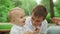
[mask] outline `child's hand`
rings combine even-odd
[[[38,23],[35,29],[35,31],[37,34],[40,30],[41,23]]]
[[[40,29],[37,27],[36,26],[35,33],[38,33]]]

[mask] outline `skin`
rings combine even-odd
[[[44,17],[41,16],[41,17],[34,16],[34,14],[32,14],[32,25],[36,27],[40,27],[40,25],[41,25],[44,18]]]
[[[11,15],[13,15],[12,19],[13,17],[12,22],[14,23],[20,25],[18,26],[22,26],[25,25],[25,21],[24,12],[21,10],[16,9],[11,12],[15,13]]]

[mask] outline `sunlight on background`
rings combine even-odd
[[[54,4],[57,0],[53,0]]]
[[[42,0],[36,0],[37,5],[39,5],[41,1]],[[54,4],[57,0],[53,0]]]
[[[37,5],[39,5],[41,1],[42,0],[36,0]]]

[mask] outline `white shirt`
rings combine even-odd
[[[11,29],[10,34],[23,34],[28,31],[30,31],[30,29],[26,26],[25,25],[22,27],[21,27],[17,25],[13,25],[13,27]]]
[[[21,27],[16,25],[12,25],[14,26],[11,28],[10,34],[24,34],[25,28],[26,27]]]
[[[45,19],[42,23],[42,25],[40,27],[39,33],[37,34],[42,34],[42,33],[46,34],[47,32],[47,28],[48,24],[46,20]],[[32,31],[34,31],[35,27],[32,25],[31,21],[31,17],[27,17],[29,18],[26,18],[26,25],[24,26],[28,26],[28,28]]]

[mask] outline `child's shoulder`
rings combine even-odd
[[[43,22],[43,24],[48,24],[47,20],[45,19]]]

